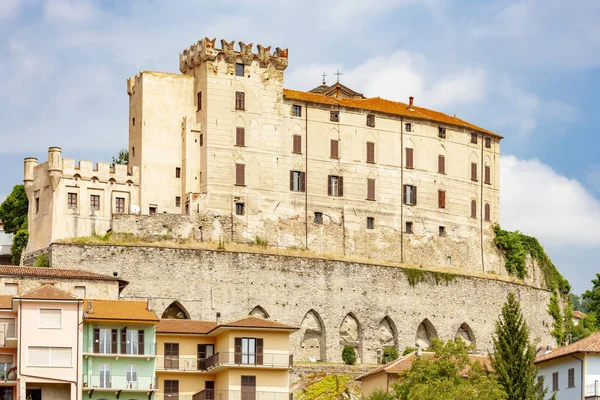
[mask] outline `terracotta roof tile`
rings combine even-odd
[[[494,136],[498,138],[502,138],[502,136],[453,116],[436,111],[414,106],[410,110],[407,104],[384,99],[378,97],[361,99],[339,99],[321,94],[284,89],[283,94],[286,99],[306,101],[320,104],[337,105],[345,107],[374,111],[426,120],[453,125],[474,130]]]
[[[57,288],[53,285],[49,284],[45,284],[38,288],[28,292],[17,298],[26,299],[55,300],[78,300],[78,298],[70,293]]]
[[[82,279],[101,280],[121,280],[120,278],[112,276],[94,273],[89,271],[53,268],[30,267],[16,266],[6,266],[2,265],[0,268],[0,276],[33,276],[37,277],[60,278]]]
[[[112,300],[85,299],[84,306],[87,313],[86,320],[109,320],[158,322],[159,320],[155,313],[149,309],[146,301]],[[90,301],[92,306],[92,312],[88,312]]]
[[[558,348],[547,354],[542,355],[536,358],[535,363],[546,361],[560,357],[581,352],[600,352],[600,331],[588,337],[568,345]]]
[[[0,309],[12,309],[12,299],[13,297],[9,295],[0,295]]]
[[[238,327],[261,328],[268,328],[291,329],[298,329],[298,328],[274,321],[257,317],[249,316],[244,318],[234,321],[221,324],[218,326],[229,327]]]
[[[190,320],[180,319],[161,319],[157,327],[157,333],[171,333],[194,334],[205,334],[216,328],[216,323],[207,321]]]

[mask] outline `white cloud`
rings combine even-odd
[[[44,12],[48,21],[60,23],[66,22],[73,23],[86,23],[100,13],[100,10],[96,9],[93,4],[86,0],[46,0]]]
[[[0,20],[5,19],[11,18],[18,14],[23,4],[23,0],[2,0],[0,3]]]
[[[560,175],[549,166],[535,159],[529,160],[521,160],[511,156],[503,156],[500,161],[501,169],[501,224],[505,229],[518,230],[538,238],[544,244],[557,248],[568,246],[579,247],[589,247],[600,246],[600,237],[597,233],[600,225],[600,201],[584,188],[579,181]]]

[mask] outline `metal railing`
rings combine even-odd
[[[157,347],[155,342],[144,342],[143,349],[139,346],[132,348],[127,348],[125,352],[121,352],[121,348],[120,343],[115,346],[113,342],[109,346],[108,352],[103,349],[100,345],[100,349],[95,352],[93,346],[89,346],[84,352],[85,353],[103,355],[125,355],[123,356],[132,355],[155,356]]]
[[[194,400],[194,395],[190,394],[172,394],[156,393],[156,395],[155,400]]]
[[[587,384],[585,388],[586,397],[589,396],[600,396],[600,381],[595,381],[595,383],[591,384]]]
[[[219,352],[205,359],[201,359],[193,357],[160,356],[157,358],[156,369],[163,371],[173,370],[182,371],[206,371],[218,366],[261,366],[287,368],[293,366],[293,355],[285,353],[275,353],[249,354],[230,352]]]
[[[290,396],[289,392],[258,391],[248,390],[220,390],[206,389],[193,395],[192,400],[290,400]]]
[[[131,376],[123,375],[111,375],[106,379],[101,379],[100,375],[83,375],[83,383],[84,389],[95,389],[99,388],[108,389],[125,389],[142,390],[146,391],[151,390],[158,389],[158,379],[154,376],[146,376],[140,375],[134,376],[135,380],[131,380]]]
[[[0,336],[1,336],[5,339],[13,339],[17,337],[16,332],[16,322],[14,318],[1,318],[0,321]]]

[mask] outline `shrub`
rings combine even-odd
[[[262,238],[259,236],[255,236],[255,242],[254,244],[259,246],[266,247],[268,246],[268,242],[267,240]]]
[[[342,352],[342,358],[345,364],[349,365],[353,365],[356,363],[357,357],[354,347],[347,345],[345,345]]]
[[[47,268],[51,265],[49,265],[49,260],[48,255],[43,254],[39,254],[41,255],[38,255],[35,262],[34,263],[34,267],[40,267]]]
[[[406,347],[402,354],[402,356],[404,356],[413,352],[417,351],[417,348],[413,347]]]
[[[397,349],[394,347],[386,347],[388,348],[384,348],[382,360],[382,363],[386,364],[397,359],[399,357]]]

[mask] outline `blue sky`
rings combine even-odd
[[[361,0],[302,1],[264,0],[179,1],[1,0],[0,13],[0,202],[22,178],[22,159],[31,155],[45,161],[48,146],[61,146],[66,157],[106,161],[127,143],[127,109],[126,78],[144,70],[177,72],[179,52],[204,36],[290,48],[290,65],[286,71],[285,87],[306,90],[318,85],[322,72],[328,73],[330,83],[337,68],[344,73],[341,81],[366,95],[405,101],[412,94],[417,105],[438,109],[502,134],[501,226],[537,236],[563,274],[571,281],[577,294],[585,290],[599,268],[600,250],[600,120],[597,116],[600,104],[600,2],[596,0],[563,1],[387,0],[368,2]]]

